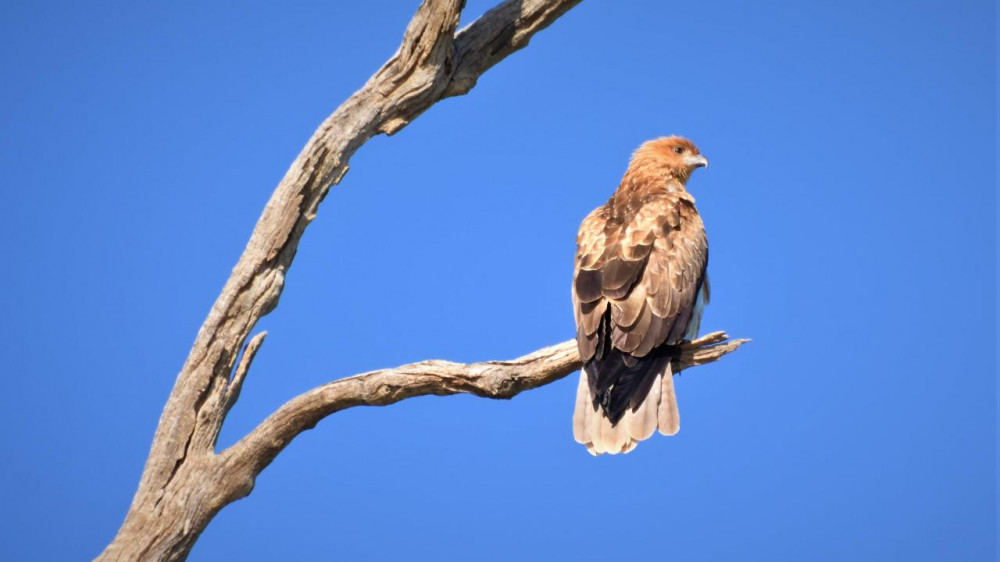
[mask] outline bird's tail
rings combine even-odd
[[[635,408],[627,407],[624,415],[616,424],[612,424],[602,407],[594,402],[586,371],[581,371],[573,420],[573,430],[575,441],[585,445],[592,455],[626,453],[634,449],[638,443],[650,437],[658,429],[662,435],[675,435],[679,430],[679,415],[670,362],[666,360],[663,372],[657,374],[645,398]]]

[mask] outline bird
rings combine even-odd
[[[685,187],[694,170],[708,166],[708,161],[691,140],[673,135],[647,141],[634,150],[620,185],[607,202],[594,210],[581,223],[577,238],[572,295],[577,330],[576,343],[583,363],[573,416],[573,437],[593,455],[627,453],[658,431],[665,436],[679,432],[679,417],[671,361],[678,353],[678,345],[697,337],[702,314],[710,296],[707,235],[693,197]]]

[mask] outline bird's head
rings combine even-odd
[[[646,168],[666,172],[684,183],[695,169],[708,166],[708,160],[691,141],[685,138],[676,136],[660,138],[643,143],[633,154],[630,168]]]

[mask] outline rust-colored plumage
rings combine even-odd
[[[692,197],[684,187],[693,170],[708,163],[693,143],[680,137],[666,137],[644,143],[634,154],[620,185],[608,202],[585,217],[578,234],[573,293],[579,352],[584,362],[573,420],[574,437],[593,454],[628,452],[656,431],[673,436],[680,428],[670,360],[677,343],[697,336],[703,306],[708,300],[708,280],[706,272],[708,253],[706,234]]]

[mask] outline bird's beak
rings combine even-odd
[[[702,155],[697,155],[695,156],[690,156],[684,159],[686,164],[695,168],[702,167],[708,167],[708,160]]]

